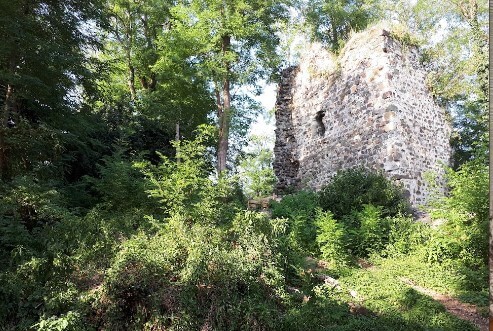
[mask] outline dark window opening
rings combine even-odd
[[[325,126],[322,119],[325,115],[326,114],[322,111],[318,111],[315,117],[316,127],[317,134],[320,136],[324,136],[325,132]]]

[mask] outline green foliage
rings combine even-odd
[[[251,139],[251,149],[242,159],[239,164],[240,177],[246,192],[246,195],[251,198],[256,198],[270,196],[273,192],[276,179],[272,166],[273,158],[273,151],[269,149],[266,145],[268,142],[267,137],[257,136],[253,136]]]
[[[172,13],[175,20],[175,36],[197,52],[193,55],[198,56],[200,66],[213,83],[220,82],[228,75],[234,83],[246,83],[255,84],[258,78],[274,68],[278,59],[274,52],[277,44],[277,37],[275,33],[275,22],[283,19],[287,14],[284,1],[252,1],[246,2],[234,0],[227,4],[220,1],[208,1],[196,0],[187,5],[179,4],[172,9]],[[223,37],[228,35],[238,42],[230,44],[230,49],[221,49]],[[229,71],[225,64],[229,64],[233,70]]]
[[[264,328],[272,328],[276,311],[274,298],[282,294],[283,277],[278,267],[279,263],[271,225],[263,214],[249,212],[232,214],[231,205],[227,201],[231,195],[226,177],[220,177],[217,182],[206,176],[208,167],[204,155],[206,148],[203,144],[209,135],[206,130],[199,133],[195,141],[183,141],[177,145],[176,162],[165,158],[160,166],[152,168],[148,165],[145,171],[153,188],[149,192],[163,204],[166,212],[164,224],[153,220],[156,233],[139,233],[123,243],[110,268],[97,304],[103,312],[100,322],[110,329],[145,329],[153,327],[180,328],[200,328],[205,325],[218,330],[238,330],[250,325],[258,325]]]
[[[97,193],[100,197],[100,202],[109,205],[115,210],[126,210],[134,208],[156,208],[156,205],[149,200],[145,191],[146,187],[145,179],[142,173],[133,167],[132,162],[123,156],[123,150],[118,149],[111,156],[107,156],[102,159],[102,164],[99,168],[99,178],[95,177],[89,177],[85,179]]]
[[[380,173],[372,172],[363,168],[353,168],[339,171],[334,175],[330,183],[321,190],[319,199],[322,210],[330,210],[336,219],[341,220],[349,215],[354,211],[358,212],[362,210],[365,204],[369,204],[382,207],[382,216],[392,216],[400,213],[405,214],[409,212],[409,204],[403,196],[403,192],[402,188],[394,184]]]
[[[293,250],[307,254],[317,254],[317,248],[315,240],[316,236],[316,228],[315,221],[316,211],[318,207],[316,192],[304,191],[284,196],[280,202],[272,202],[272,218],[284,218],[288,220],[286,233],[289,239],[289,247]]]
[[[187,61],[192,61],[211,88],[211,92],[215,99],[216,112],[214,116],[218,126],[217,168],[220,173],[226,170],[227,157],[230,152],[229,144],[243,141],[240,134],[233,137],[232,132],[236,131],[245,132],[251,119],[249,115],[257,111],[258,107],[244,106],[254,104],[250,95],[240,88],[237,93],[232,93],[233,89],[249,85],[257,88],[260,79],[269,79],[277,71],[280,61],[276,51],[278,40],[275,23],[287,17],[288,13],[284,0],[258,1],[250,1],[234,0],[227,3],[217,0],[209,1],[195,0],[188,3],[179,3],[172,8],[173,28],[170,34],[176,46],[189,52]]]
[[[368,257],[373,254],[384,254],[383,252],[389,242],[390,232],[390,219],[381,217],[382,208],[371,205],[364,205],[363,210],[359,212],[353,212],[350,222],[347,217],[340,221],[335,219],[331,213],[319,211],[316,218],[317,232],[317,236],[316,240],[320,248],[322,258],[341,264],[350,260],[349,253],[354,257]],[[400,239],[407,240],[403,238],[397,238]]]
[[[384,248],[388,241],[389,230],[388,219],[381,218],[382,210],[382,206],[364,205],[363,210],[356,215],[360,222],[360,227],[357,231],[357,242],[356,244],[357,248],[356,252],[361,256],[368,256],[372,253],[378,253]]]
[[[364,305],[366,313],[362,313],[352,321],[344,323],[344,327],[334,329],[339,330],[387,330],[431,330],[435,329],[448,330],[476,330],[475,326],[452,315],[447,313],[443,305],[424,294],[420,293],[404,284],[399,278],[403,273],[408,277],[414,274],[414,268],[426,268],[420,270],[434,275],[426,277],[431,281],[433,276],[438,276],[430,266],[414,264],[407,259],[405,264],[400,262],[402,258],[389,260],[384,264],[376,266],[376,270],[368,270],[360,269],[347,276],[343,277],[339,280],[343,287],[354,289],[364,300]]]
[[[39,331],[57,331],[80,330],[85,327],[81,321],[80,316],[78,312],[69,311],[67,314],[63,314],[60,316],[51,316],[47,318],[42,318],[40,322],[35,324],[34,327]]]
[[[237,216],[228,231],[198,223],[187,225],[184,219],[172,218],[157,234],[150,236],[140,234],[125,242],[115,259],[103,286],[102,293],[98,303],[103,311],[102,321],[108,329],[147,329],[153,327],[164,327],[172,329],[183,327],[198,329],[205,325],[216,330],[272,329],[277,318],[274,298],[282,293],[283,278],[278,269],[269,223],[262,214],[248,212]]]
[[[431,263],[424,258],[423,254],[420,253],[422,246],[417,251],[410,254],[397,256],[394,258],[388,258],[377,260],[378,267],[392,274],[396,277],[404,277],[412,280],[419,285],[436,291],[440,293],[449,294],[462,300],[460,301],[474,303],[484,307],[488,307],[488,296],[487,292],[488,276],[488,268],[485,264],[481,267],[472,269],[466,268],[457,261],[449,261],[446,263]]]
[[[175,162],[162,154],[161,159],[161,164],[154,166],[148,162],[136,163],[136,167],[141,169],[149,180],[151,187],[148,191],[151,197],[155,198],[159,201],[166,216],[174,216],[179,215],[193,222],[212,222],[212,224],[218,224],[229,219],[241,205],[241,201],[231,198],[236,186],[235,179],[224,176],[220,176],[217,180],[213,180],[210,175],[212,167],[208,157],[207,141],[211,139],[213,128],[209,126],[202,126],[198,131],[196,139],[192,141],[183,141],[173,142],[176,149]]]
[[[81,24],[91,21],[94,27],[100,27],[104,22],[102,15],[102,3],[98,1],[51,1],[35,0],[28,3],[18,0],[0,3],[0,29],[3,47],[0,53],[0,78],[2,89],[2,101],[6,94],[7,85],[15,86],[15,101],[11,102],[9,106],[18,110],[6,109],[18,119],[18,111],[23,116],[31,119],[38,118],[46,112],[56,112],[70,109],[72,101],[68,94],[76,84],[87,85],[91,74],[83,67],[87,60],[83,52],[83,46],[96,46],[94,35],[95,31],[87,31],[83,34],[78,30]],[[4,115],[4,107],[2,107],[2,130],[7,124],[3,123]]]
[[[431,231],[430,227],[422,222],[418,222],[411,218],[403,217],[392,217],[389,221],[389,241],[385,249],[382,253],[382,255],[393,257],[399,257],[415,253],[424,247],[426,243],[431,242],[432,231]]]
[[[346,264],[348,259],[347,252],[347,245],[346,240],[347,234],[344,225],[334,219],[330,212],[323,212],[319,210],[316,217],[317,233],[316,241],[320,248],[321,255],[322,259],[329,261],[338,266]]]
[[[342,0],[332,1],[318,0],[310,2],[306,10],[306,20],[312,39],[318,40],[323,42],[336,52],[341,49],[348,37],[351,31],[360,31],[367,27],[372,21],[378,17],[378,5],[375,1],[369,0]]]
[[[3,221],[11,226],[31,232],[37,228],[42,228],[44,225],[53,223],[66,217],[69,213],[67,209],[66,202],[57,183],[41,181],[38,180],[36,175],[31,174],[27,174],[15,178],[1,189],[4,197],[0,206],[0,212]],[[7,236],[2,239],[6,242],[12,241],[12,237]]]
[[[475,101],[467,101],[457,106],[458,111],[454,121],[454,132],[452,136],[451,143],[454,150],[453,164],[454,169],[458,169],[461,165],[471,160],[478,160],[484,164],[488,164],[489,148],[488,119],[487,103]]]
[[[430,259],[438,262],[446,259],[457,258],[472,266],[487,263],[488,255],[489,203],[488,196],[489,180],[488,167],[477,161],[472,161],[462,165],[457,171],[447,170],[447,182],[450,188],[448,196],[439,198],[431,203],[431,218],[444,220],[444,224],[440,228],[434,241],[434,245],[429,248]]]

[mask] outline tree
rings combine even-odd
[[[468,46],[470,52],[466,60],[466,76],[462,76],[464,80],[468,82],[471,87],[454,97],[456,105],[461,109],[456,119],[455,126],[458,133],[452,142],[455,150],[454,160],[456,168],[470,159],[480,158],[484,163],[488,163],[488,137],[489,83],[488,79],[489,75],[488,38],[486,27],[488,23],[487,5],[486,1],[478,0],[449,0],[459,21],[467,24],[466,33],[470,38]]]
[[[179,140],[182,136],[189,137],[197,126],[207,122],[207,116],[213,106],[213,102],[208,92],[206,81],[199,76],[192,63],[187,62],[190,53],[174,39],[171,10],[174,4],[170,1],[140,0],[113,0],[108,3],[108,13],[110,17],[110,28],[104,39],[104,50],[96,56],[104,65],[104,75],[98,82],[98,96],[93,101],[94,108],[105,115],[122,140],[130,143],[129,150],[139,149],[142,145],[134,146],[137,141],[144,143],[146,150],[159,151],[166,154],[171,151],[169,139]],[[160,137],[156,141],[155,132]],[[146,137],[148,132],[153,137]],[[154,154],[154,159],[159,160]]]
[[[192,0],[189,5],[179,5],[173,8],[174,19],[173,23],[177,38],[181,38],[184,42],[195,50],[195,54],[189,60],[195,62],[210,82],[216,105],[216,114],[218,129],[217,168],[219,174],[227,169],[227,157],[229,148],[230,126],[234,110],[235,97],[234,88],[248,84],[255,85],[259,78],[267,77],[277,65],[276,47],[278,43],[278,38],[275,33],[275,22],[287,16],[285,2],[281,0],[260,1],[224,0]]]
[[[272,194],[276,180],[276,176],[272,167],[273,157],[273,153],[271,147],[267,146],[273,142],[266,136],[259,136],[253,135],[250,140],[251,142],[250,149],[241,161],[239,165],[240,171],[240,175],[246,195],[252,198],[265,197]]]
[[[463,163],[469,160],[480,158],[486,162],[488,147],[488,67],[488,39],[487,35],[488,19],[488,6],[486,0],[447,0],[445,5],[427,0],[418,0],[415,4],[411,4],[407,1],[384,1],[383,7],[386,17],[390,19],[398,18],[421,40],[423,52],[423,59],[430,72],[429,79],[431,89],[438,101],[447,107],[453,116],[454,132],[452,139],[452,144],[454,148],[454,168],[458,168]]]
[[[312,39],[319,40],[326,44],[334,51],[339,50],[347,39],[351,31],[359,31],[363,29],[374,19],[378,16],[378,10],[375,1],[371,0],[317,0],[310,2],[305,10],[306,20]]]
[[[6,180],[13,175],[14,169],[30,169],[35,166],[42,167],[39,163],[53,164],[54,158],[53,151],[58,149],[59,139],[63,139],[60,133],[64,115],[68,116],[74,110],[77,100],[73,97],[77,86],[82,88],[88,85],[90,75],[85,66],[87,59],[84,54],[84,49],[97,45],[93,34],[83,27],[90,22],[96,26],[103,23],[100,1],[92,0],[87,1],[77,0],[36,0],[30,1],[15,0],[0,2],[0,33],[2,46],[0,50],[0,88],[1,92],[0,103],[0,174],[2,179]],[[37,134],[39,140],[52,143],[51,148],[45,145],[46,154],[34,148],[25,148],[35,145],[36,141],[30,138],[21,143],[27,134]],[[31,153],[21,154],[25,151]]]
[[[169,11],[172,3],[165,1],[143,0],[111,0],[108,5],[110,20],[110,42],[107,44],[108,50],[115,51],[122,54],[127,73],[127,84],[132,100],[136,100],[137,96],[137,91],[136,80],[138,79],[141,90],[154,91],[158,83],[156,73],[152,67],[156,62],[158,58],[157,49],[157,40],[162,31],[169,28]]]

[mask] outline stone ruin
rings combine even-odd
[[[294,189],[309,188],[318,190],[328,183],[337,170],[358,166],[383,171],[386,176],[403,184],[412,206],[417,207],[426,202],[430,192],[424,174],[430,171],[435,173],[439,183],[443,183],[444,165],[449,165],[451,157],[450,137],[451,127],[444,109],[436,103],[426,84],[427,73],[420,61],[419,51],[416,47],[404,44],[392,37],[388,31],[378,27],[353,35],[337,58],[319,45],[313,44],[298,66],[285,69],[282,73],[275,107],[276,131],[274,171],[278,179],[276,193],[283,194]]]

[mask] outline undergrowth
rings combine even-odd
[[[441,225],[434,226],[413,220],[401,189],[380,175],[359,168],[339,172],[321,193],[303,191],[286,196],[279,202],[272,202],[272,214],[245,211],[242,198],[237,196],[235,177],[211,178],[204,143],[211,132],[202,130],[195,140],[176,143],[176,160],[162,157],[161,163],[134,162],[121,155],[106,159],[100,169],[101,181],[94,187],[101,202],[85,212],[69,209],[57,190],[47,190],[28,177],[18,179],[18,185],[2,188],[11,195],[0,204],[0,256],[3,268],[0,272],[0,317],[2,330],[406,330],[476,330],[473,326],[447,313],[442,305],[403,283],[400,278],[405,277],[422,286],[476,305],[485,313],[488,302],[487,244],[487,170],[479,164],[469,163],[457,171],[448,171],[449,195],[437,198],[430,206],[430,217],[442,219]],[[122,204],[125,192],[133,193],[127,204]],[[129,176],[126,180],[114,181],[114,174]],[[39,212],[26,215],[27,207]],[[24,222],[16,221],[22,215]]]

